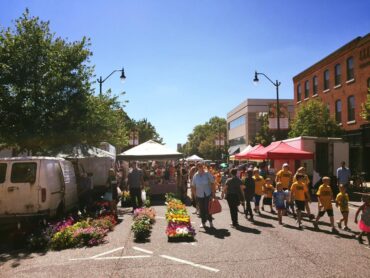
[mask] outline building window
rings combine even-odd
[[[317,76],[314,76],[313,79],[313,95],[317,95],[318,89],[318,81]]]
[[[342,116],[341,118],[342,112],[342,105],[341,100],[337,100],[335,104],[335,119],[337,123],[341,123],[342,121]]]
[[[299,83],[297,86],[297,102],[301,101],[302,94],[301,93],[301,86]]]
[[[354,64],[353,57],[351,57],[347,59],[347,81],[354,79]]]
[[[304,92],[305,99],[309,97],[309,81],[305,81],[305,94]]]
[[[348,121],[354,121],[355,119],[355,97],[353,96],[349,96],[347,100],[348,117]]]
[[[335,66],[335,86],[337,86],[341,84],[341,66],[342,65],[338,64],[336,65]]]
[[[241,116],[237,118],[229,123],[229,130],[235,128],[244,124],[245,124],[245,115],[244,115],[242,116]]]
[[[329,70],[325,70],[324,73],[324,90],[330,89],[329,88]]]

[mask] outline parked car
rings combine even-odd
[[[49,218],[57,215],[61,215],[78,207],[78,198],[75,174],[72,163],[62,158],[48,157],[14,157],[10,158],[0,158],[0,223],[19,223],[25,220],[36,217],[42,217]]]

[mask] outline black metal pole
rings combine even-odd
[[[102,86],[103,80],[102,82],[102,77],[101,75],[99,80],[98,80],[100,87],[100,96],[102,96]]]
[[[280,140],[280,111],[279,94],[279,86],[280,84],[277,79],[276,81],[276,85],[275,83],[276,89],[276,97],[277,119],[277,138],[278,136],[277,140]]]

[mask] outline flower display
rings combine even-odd
[[[139,208],[135,209],[133,217],[134,221],[131,226],[131,229],[134,234],[136,241],[143,241],[150,237],[152,226],[155,222],[156,210],[155,212],[154,208],[149,207],[142,207],[144,208]]]
[[[190,222],[190,217],[188,213],[185,205],[179,200],[168,194],[166,197],[167,198],[166,202],[167,206],[166,219],[168,223],[166,230],[166,234],[169,239],[174,238],[194,238],[195,234],[195,231]]]

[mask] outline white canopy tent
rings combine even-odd
[[[194,155],[191,156],[185,159],[186,161],[191,162],[196,162],[203,161],[203,158],[200,157],[194,154]]]
[[[166,146],[156,142],[152,140],[146,142],[132,148],[116,156],[118,159],[127,160],[125,161],[132,160],[162,160],[179,159],[184,155],[176,151],[172,150]]]

